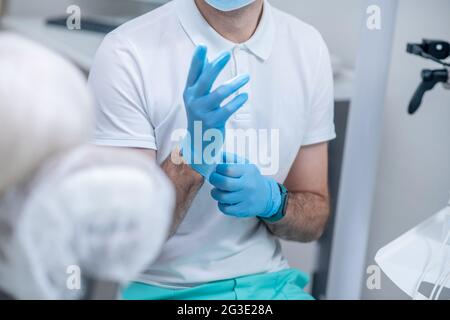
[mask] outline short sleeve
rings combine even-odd
[[[145,89],[138,58],[134,53],[132,45],[114,33],[107,35],[97,52],[94,63],[89,76],[88,84],[94,98],[95,118],[95,126],[93,140],[93,144],[104,146],[145,148],[157,150],[153,124],[149,116]]]
[[[333,75],[328,47],[320,36],[320,53],[318,62],[311,89],[312,91],[308,119],[307,130],[301,145],[310,145],[333,140],[336,136],[334,122],[334,90]]]

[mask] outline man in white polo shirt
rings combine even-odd
[[[136,148],[148,155],[149,161],[157,161],[172,181],[177,191],[177,203],[171,236],[166,243],[157,261],[142,272],[141,276],[124,291],[125,299],[311,299],[303,290],[309,279],[301,271],[290,269],[281,252],[279,238],[303,242],[317,240],[323,231],[329,214],[329,201],[327,175],[327,142],[335,137],[333,118],[333,82],[328,50],[321,36],[314,28],[272,7],[265,0],[174,0],[165,5],[120,27],[107,36],[98,52],[88,81],[95,97],[97,118],[94,142],[102,146]],[[213,141],[229,154],[223,162],[191,161],[194,156],[205,151],[205,140]],[[187,138],[200,132],[200,144],[186,138],[179,143],[187,128]],[[209,129],[223,135],[223,141],[206,137]],[[249,145],[235,147],[236,139]],[[235,159],[246,158],[245,164]]]

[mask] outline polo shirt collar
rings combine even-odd
[[[194,0],[176,0],[177,14],[182,27],[191,41],[196,45],[205,44],[209,50],[209,54],[215,56],[223,51],[231,51],[234,47],[239,46],[245,47],[256,56],[263,60],[268,59],[274,46],[275,34],[275,24],[273,20],[271,5],[266,0],[264,3],[264,8],[262,16],[256,31],[250,39],[244,43],[238,44],[232,42],[224,38],[212,28],[204,18],[195,4]]]

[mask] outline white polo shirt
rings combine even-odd
[[[96,116],[95,144],[107,146],[147,148],[157,150],[157,163],[163,162],[178,142],[174,137],[174,133],[186,128],[186,115],[182,98],[192,55],[196,45],[205,44],[209,50],[208,56],[211,60],[224,50],[232,51],[232,59],[218,79],[219,84],[241,73],[250,73],[250,83],[242,90],[249,93],[249,102],[228,121],[226,150],[251,150],[245,156],[280,183],[284,181],[301,146],[328,141],[335,137],[333,118],[333,80],[328,50],[320,34],[312,27],[272,7],[266,1],[262,18],[255,34],[244,44],[235,44],[221,37],[203,18],[193,0],[175,0],[120,27],[106,37],[97,54],[88,82],[95,98]],[[210,196],[211,186],[205,182],[176,233],[165,245],[159,258],[137,280],[145,283],[176,287],[189,287],[203,283],[253,274],[278,271],[289,267],[282,255],[279,242],[258,218],[243,219],[226,216],[219,211],[216,203]],[[229,148],[229,139],[234,129],[257,141],[257,148]]]

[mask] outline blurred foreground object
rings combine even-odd
[[[414,299],[445,300],[450,300],[450,200],[448,206],[427,220],[401,236],[378,251],[376,255],[375,260],[384,272],[397,286]]]
[[[16,299],[70,299],[103,298],[92,290],[102,283],[113,284],[117,287],[134,279],[138,273],[155,259],[168,236],[174,205],[174,193],[169,181],[158,166],[138,152],[84,146],[90,133],[92,114],[91,104],[83,76],[69,63],[46,49],[14,35],[0,33],[0,169],[0,291]],[[113,298],[117,292],[103,294]]]
[[[140,155],[119,150],[84,147],[74,151],[54,162],[50,162],[30,181],[7,192],[0,200],[0,288],[20,299],[73,299],[90,298],[89,290],[95,280],[123,285],[134,279],[141,270],[155,259],[168,235],[173,207],[173,193],[168,180],[157,166]],[[70,281],[74,279],[71,270],[81,271],[81,286],[71,286]]]
[[[12,34],[0,32],[0,162],[1,166],[0,175],[0,195],[9,186],[25,180],[46,160],[86,141],[90,132],[92,118],[90,100],[83,75],[73,66],[62,58],[45,48]]]

